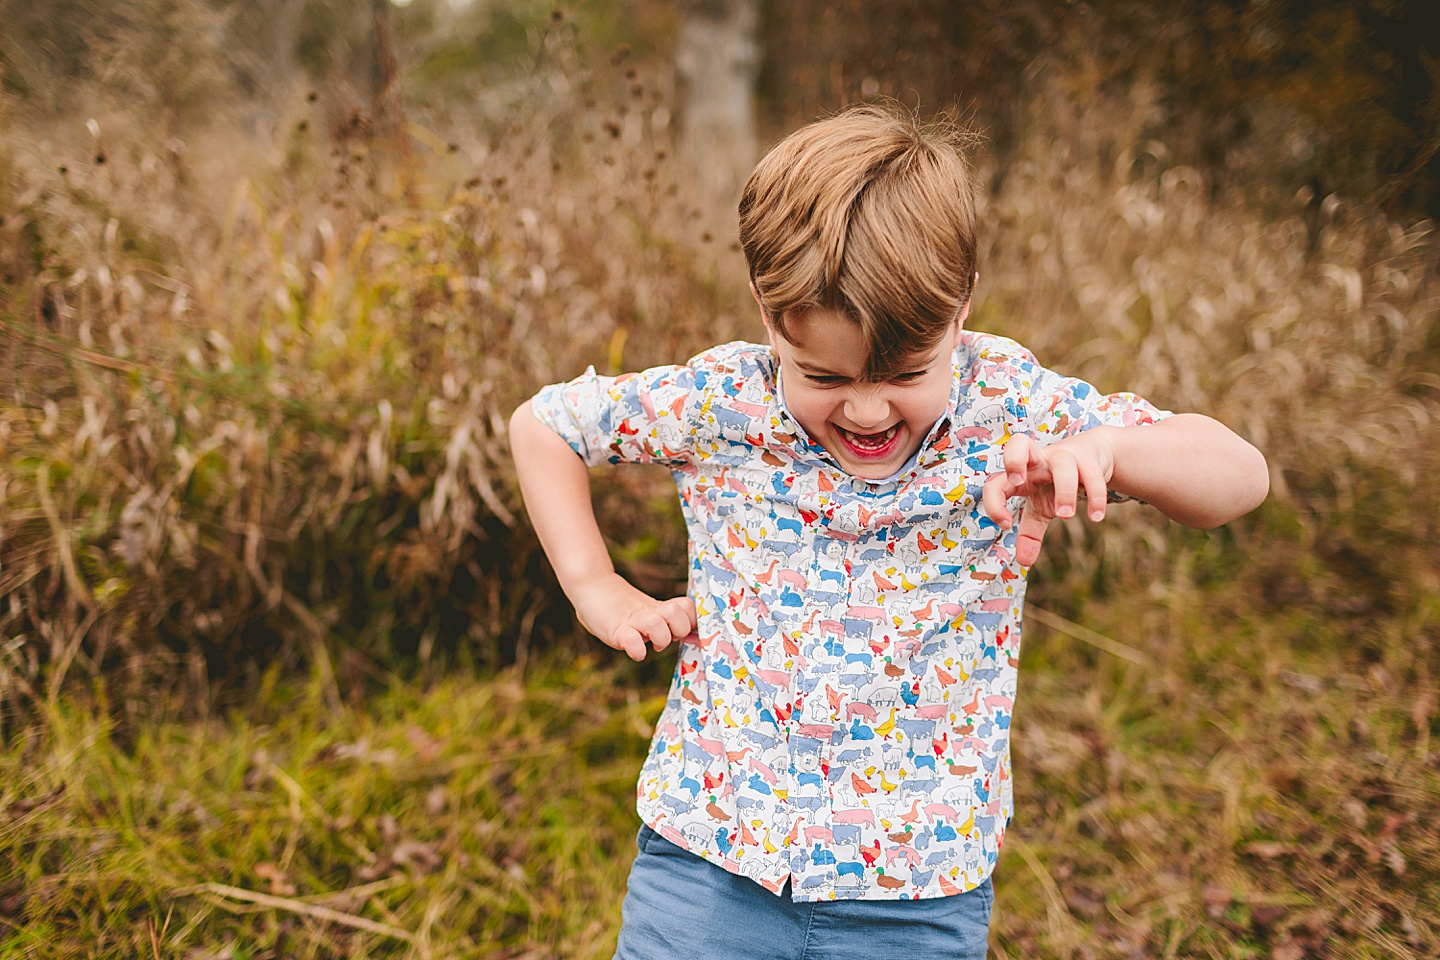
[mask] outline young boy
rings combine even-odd
[[[1014,341],[963,330],[977,276],[973,188],[954,130],[887,107],[852,109],[794,132],[759,163],[740,200],[740,238],[770,344],[725,343],[685,363],[612,378],[593,373],[545,389],[515,412],[510,431],[520,481],[535,529],[583,626],[635,660],[679,642],[678,668],[637,787],[642,828],[623,912],[618,958],[855,956],[984,957],[991,898],[989,879],[1013,807],[1009,747],[1025,580],[1050,520],[1084,510],[1102,520],[1108,497],[1142,499],[1187,526],[1213,527],[1253,509],[1268,492],[1266,463],[1256,450],[1219,423],[1200,415],[1168,415],[1131,393],[1103,396],[1088,384],[1050,372]],[[689,530],[688,596],[657,601],[616,575],[591,510],[586,465],[618,461],[660,463],[672,468]]]

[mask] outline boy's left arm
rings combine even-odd
[[[1177,522],[1200,529],[1218,526],[1253,510],[1268,494],[1269,476],[1265,459],[1257,449],[1216,420],[1197,414],[1180,414],[1153,424],[1124,427],[1097,426],[1044,446],[1025,434],[1013,435],[1004,448],[1005,473],[995,474],[985,485],[982,502],[991,519],[1007,530],[1016,522],[1006,502],[1012,496],[1028,499],[1021,512],[1015,558],[1027,567],[1037,559],[1046,529],[1052,520],[1076,515],[1080,491],[1084,490],[1090,520],[1104,519],[1108,490],[1146,501]]]

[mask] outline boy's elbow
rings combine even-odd
[[[1254,511],[1268,496],[1270,485],[1269,468],[1264,456],[1257,448],[1242,439],[1243,448],[1235,459],[1233,470],[1234,485],[1223,506],[1202,522],[1194,525],[1203,528],[1215,528]]]
[[[1270,471],[1264,455],[1255,447],[1247,443],[1248,452],[1246,502],[1242,515],[1259,507],[1267,497],[1270,489]]]

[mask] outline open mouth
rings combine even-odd
[[[858,433],[836,426],[835,428],[851,452],[860,457],[870,458],[883,457],[890,453],[899,434],[900,424],[898,423],[884,431],[875,433]]]

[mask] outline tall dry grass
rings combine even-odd
[[[0,251],[4,319],[4,492],[0,502],[0,630],[5,637],[2,695],[9,707],[52,691],[69,673],[149,676],[153,670],[227,679],[271,657],[310,657],[330,672],[327,643],[364,656],[428,663],[438,651],[498,664],[572,628],[522,525],[504,448],[503,415],[533,389],[592,363],[609,370],[679,359],[712,342],[755,333],[726,236],[691,245],[683,174],[671,169],[667,106],[648,77],[592,78],[558,39],[546,63],[487,114],[442,131],[412,124],[413,169],[401,169],[366,117],[300,106],[266,151],[221,129],[190,145],[149,137],[132,117],[69,125],[9,140]],[[1320,215],[1270,219],[1237,200],[1215,203],[1197,172],[1168,164],[1161,144],[1135,144],[1111,164],[1100,159],[1141,122],[1112,113],[1107,129],[1041,97],[1018,161],[983,210],[986,244],[975,324],[1021,338],[1050,366],[1225,419],[1270,457],[1276,506],[1235,533],[1257,554],[1274,538],[1321,559],[1302,575],[1267,561],[1250,572],[1289,596],[1360,592],[1343,603],[1375,606],[1410,582],[1431,588],[1438,358],[1432,227],[1389,222],[1354,199],[1326,197]],[[1099,531],[1057,533],[1048,577],[1072,596],[1105,569],[1167,577],[1176,531],[1134,509]],[[653,589],[677,589],[683,548],[662,477],[618,475],[605,490],[622,560]],[[623,505],[635,495],[652,507],[638,516]]]
[[[412,124],[413,166],[404,170],[363,114],[298,113],[268,156],[223,131],[194,146],[149,140],[135,118],[97,123],[57,147],[36,129],[7,143],[8,178],[0,237],[4,468],[0,521],[0,632],[5,638],[0,693],[8,711],[55,690],[67,674],[232,680],[272,658],[310,657],[332,676],[365,666],[328,666],[327,643],[356,656],[424,665],[440,655],[496,664],[525,656],[529,645],[571,631],[568,611],[549,602],[548,579],[518,514],[503,435],[505,415],[537,386],[595,363],[610,370],[686,354],[739,329],[714,287],[665,236],[678,189],[667,171],[668,128],[650,121],[658,104],[638,75],[612,92],[587,78],[560,42],[515,98],[449,134]],[[638,520],[617,530],[638,563],[656,548]]]
[[[1433,223],[1394,223],[1355,198],[1296,196],[1291,216],[1278,218],[1236,196],[1215,200],[1197,171],[1168,163],[1164,144],[1126,140],[1143,126],[1144,104],[1106,115],[1107,128],[1094,117],[1042,98],[1019,157],[983,214],[990,227],[974,324],[1016,335],[1051,366],[1085,377],[1105,389],[1131,389],[1173,409],[1206,412],[1228,423],[1264,451],[1271,465],[1272,500],[1259,515],[1228,528],[1255,560],[1243,570],[1278,601],[1341,594],[1354,606],[1387,606],[1395,594],[1436,591],[1436,442],[1440,437],[1440,305]],[[1132,511],[1118,523],[1091,534],[1072,523],[1051,554],[1071,576],[1062,585],[1072,592],[1104,565],[1160,578],[1195,538],[1151,513]]]

